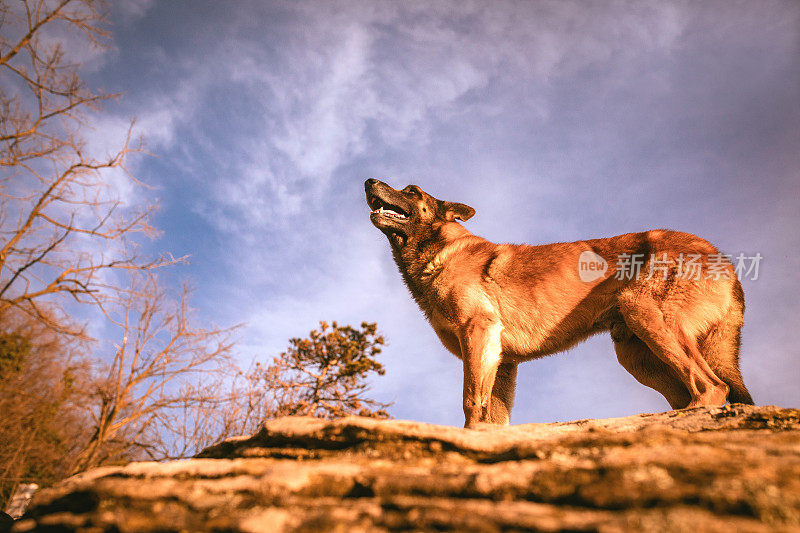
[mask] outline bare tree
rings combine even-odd
[[[274,403],[274,390],[261,388],[259,383],[247,379],[247,374],[232,367],[232,372],[219,373],[214,380],[207,380],[202,383],[189,388],[187,397],[197,397],[199,401],[185,402],[177,408],[169,410],[163,418],[165,426],[172,429],[160,436],[157,457],[172,458],[191,457],[208,447],[230,437],[255,433],[265,420],[276,417],[277,409]],[[192,390],[196,387],[203,391]]]
[[[121,182],[135,182],[124,169],[128,155],[140,147],[130,145],[130,130],[113,154],[99,158],[92,155],[85,138],[88,116],[103,102],[117,95],[91,91],[79,76],[80,63],[72,61],[65,49],[65,39],[72,39],[73,47],[104,47],[108,37],[102,2],[91,0],[21,0],[18,4],[0,0],[0,170],[0,312],[15,307],[60,332],[82,336],[83,328],[67,321],[63,306],[70,301],[95,305],[104,311],[119,289],[115,271],[150,268],[172,260],[140,261],[130,238],[137,233],[153,233],[147,219],[152,205],[135,210],[125,206],[116,186]]]
[[[87,339],[85,328],[69,318],[76,302],[98,309],[121,331],[121,340],[112,352],[99,358],[96,372],[84,377],[93,383],[87,406],[94,426],[87,438],[75,440],[83,447],[73,470],[78,471],[101,463],[137,457],[164,458],[186,455],[209,440],[215,432],[229,432],[233,412],[228,369],[231,330],[196,328],[191,319],[186,290],[173,303],[149,270],[174,261],[170,256],[146,261],[136,256],[135,236],[155,232],[147,220],[153,206],[127,207],[122,190],[139,183],[126,171],[126,161],[142,145],[131,142],[130,128],[110,154],[103,156],[87,141],[93,112],[116,95],[90,89],[80,77],[81,59],[74,50],[101,49],[109,42],[102,0],[0,0],[0,242],[0,321],[11,312],[23,312],[55,333]]]
[[[137,275],[135,284],[122,301],[120,315],[115,321],[120,324],[120,342],[114,346],[114,352],[107,364],[103,366],[90,402],[94,431],[78,460],[75,471],[81,471],[99,464],[139,456],[157,460],[184,456],[199,445],[193,439],[200,434],[185,428],[181,414],[209,409],[223,401],[219,388],[230,371],[231,339],[235,329],[202,328],[195,326],[186,288],[174,302],[152,275]]]
[[[255,432],[265,420],[285,415],[306,415],[327,418],[356,415],[386,418],[388,405],[370,398],[367,379],[371,373],[382,375],[385,369],[376,359],[384,342],[374,323],[362,323],[360,328],[323,322],[304,339],[290,338],[290,346],[267,366],[257,363],[246,371],[238,370],[232,359],[231,336],[235,329],[201,329],[191,326],[186,291],[172,307],[153,276],[147,276],[129,293],[120,318],[122,342],[116,345],[112,362],[104,368],[90,401],[94,431],[77,463],[76,472],[99,465],[134,458],[158,460],[188,457],[225,438]]]
[[[384,342],[374,323],[362,323],[360,329],[321,321],[319,330],[312,330],[306,339],[294,338],[289,340],[289,349],[273,359],[268,366],[256,361],[248,370],[234,369],[234,373],[208,384],[205,396],[209,400],[188,405],[182,410],[172,412],[174,418],[171,426],[181,433],[178,442],[193,443],[193,447],[172,454],[173,457],[193,455],[207,447],[229,437],[255,433],[266,420],[282,416],[299,415],[333,418],[354,414],[358,415],[385,418],[389,416],[385,409],[390,405],[370,399],[367,379],[370,373],[383,374],[384,368],[376,359]]]

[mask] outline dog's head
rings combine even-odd
[[[476,213],[471,206],[455,202],[441,201],[428,194],[416,185],[410,185],[399,191],[376,179],[369,179],[365,182],[366,200],[372,211],[370,217],[372,223],[386,235],[394,246],[400,248],[411,239],[418,241],[423,239],[440,225],[458,220],[466,221]]]

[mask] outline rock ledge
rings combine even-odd
[[[731,405],[720,408],[677,411],[618,418],[471,430],[404,421],[385,421],[354,417],[331,421],[293,417],[269,421],[258,434],[229,440],[208,449],[194,459],[164,463],[141,462],[119,467],[104,467],[76,476],[38,494],[24,519],[15,523],[13,532],[52,528],[80,531],[377,531],[402,530],[549,531],[732,531],[800,531],[800,409]]]

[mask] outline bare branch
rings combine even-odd
[[[199,407],[206,409],[227,401],[215,390],[229,373],[235,328],[199,328],[193,324],[188,303],[189,295],[186,289],[173,301],[152,274],[133,273],[133,285],[118,310],[121,341],[114,346],[114,353],[101,378],[90,406],[96,424],[94,433],[80,456],[75,471],[82,471],[108,459],[116,443],[124,443],[128,454],[138,451],[152,458],[164,458],[171,456],[165,443],[182,424],[173,418],[173,412]],[[182,447],[195,449],[191,442],[182,442]]]
[[[131,127],[120,141],[120,149],[103,159],[92,157],[81,134],[86,131],[87,113],[115,95],[92,91],[81,81],[79,64],[70,63],[62,43],[43,38],[57,24],[90,45],[102,47],[107,36],[101,2],[93,0],[62,0],[55,2],[24,0],[14,7],[1,0],[6,17],[0,31],[0,71],[5,72],[3,89],[0,93],[0,166],[10,171],[12,178],[0,180],[0,311],[16,307],[61,332],[82,335],[85,329],[68,321],[71,302],[94,306],[104,315],[110,302],[120,299],[127,288],[115,281],[130,270],[148,270],[179,261],[169,257],[143,262],[134,253],[136,237],[155,233],[148,221],[154,206],[135,209],[115,192],[112,176],[140,183],[128,174],[124,164],[130,154],[141,150],[141,144],[131,146]],[[47,300],[47,312],[42,316],[38,302]]]

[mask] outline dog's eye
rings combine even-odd
[[[418,186],[414,185],[408,185],[404,190],[403,188],[403,192],[411,194],[415,196],[420,199],[422,198],[422,192],[420,188]]]

